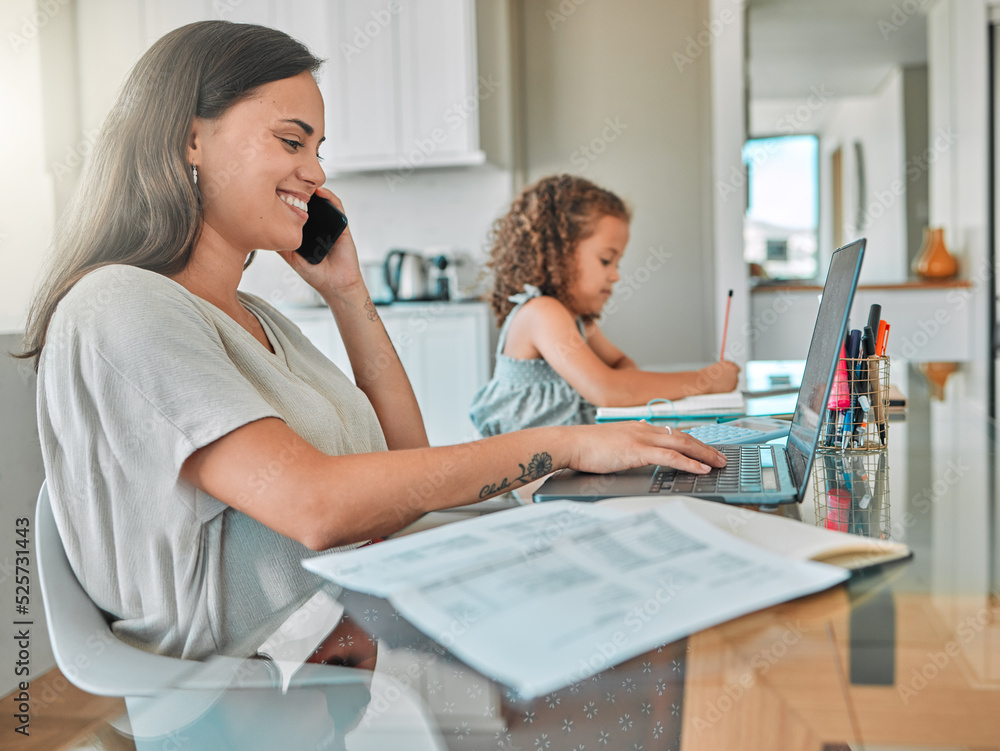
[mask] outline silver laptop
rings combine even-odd
[[[707,475],[697,475],[659,466],[648,466],[612,474],[593,474],[564,469],[550,477],[533,496],[535,502],[562,499],[594,501],[604,498],[652,494],[683,494],[732,504],[751,505],[773,505],[802,501],[820,435],[820,430],[847,328],[849,313],[858,281],[866,240],[860,239],[833,253],[818,312],[786,445],[762,444],[716,445],[727,457],[727,466],[721,470],[715,468]]]

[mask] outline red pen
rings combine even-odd
[[[728,293],[723,332],[721,352],[720,355],[720,361],[725,359],[725,352],[729,318],[730,308],[733,291],[731,288]]]

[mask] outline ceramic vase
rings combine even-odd
[[[957,260],[948,250],[945,244],[943,228],[924,228],[924,238],[921,250],[915,259],[912,267],[915,274],[924,279],[944,279],[952,277],[957,273],[958,267]]]

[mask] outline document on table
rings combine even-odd
[[[361,549],[304,560],[305,567],[350,589],[385,597],[415,626],[483,674],[515,689],[524,698],[534,697],[584,679],[647,650],[749,612],[827,588],[848,578],[843,568],[777,556],[719,530],[679,504],[636,514],[566,500],[504,511]]]

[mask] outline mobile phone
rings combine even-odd
[[[348,223],[346,216],[329,201],[314,193],[308,203],[308,218],[303,227],[302,244],[296,251],[301,255],[311,264],[317,264],[321,262],[346,228]]]

